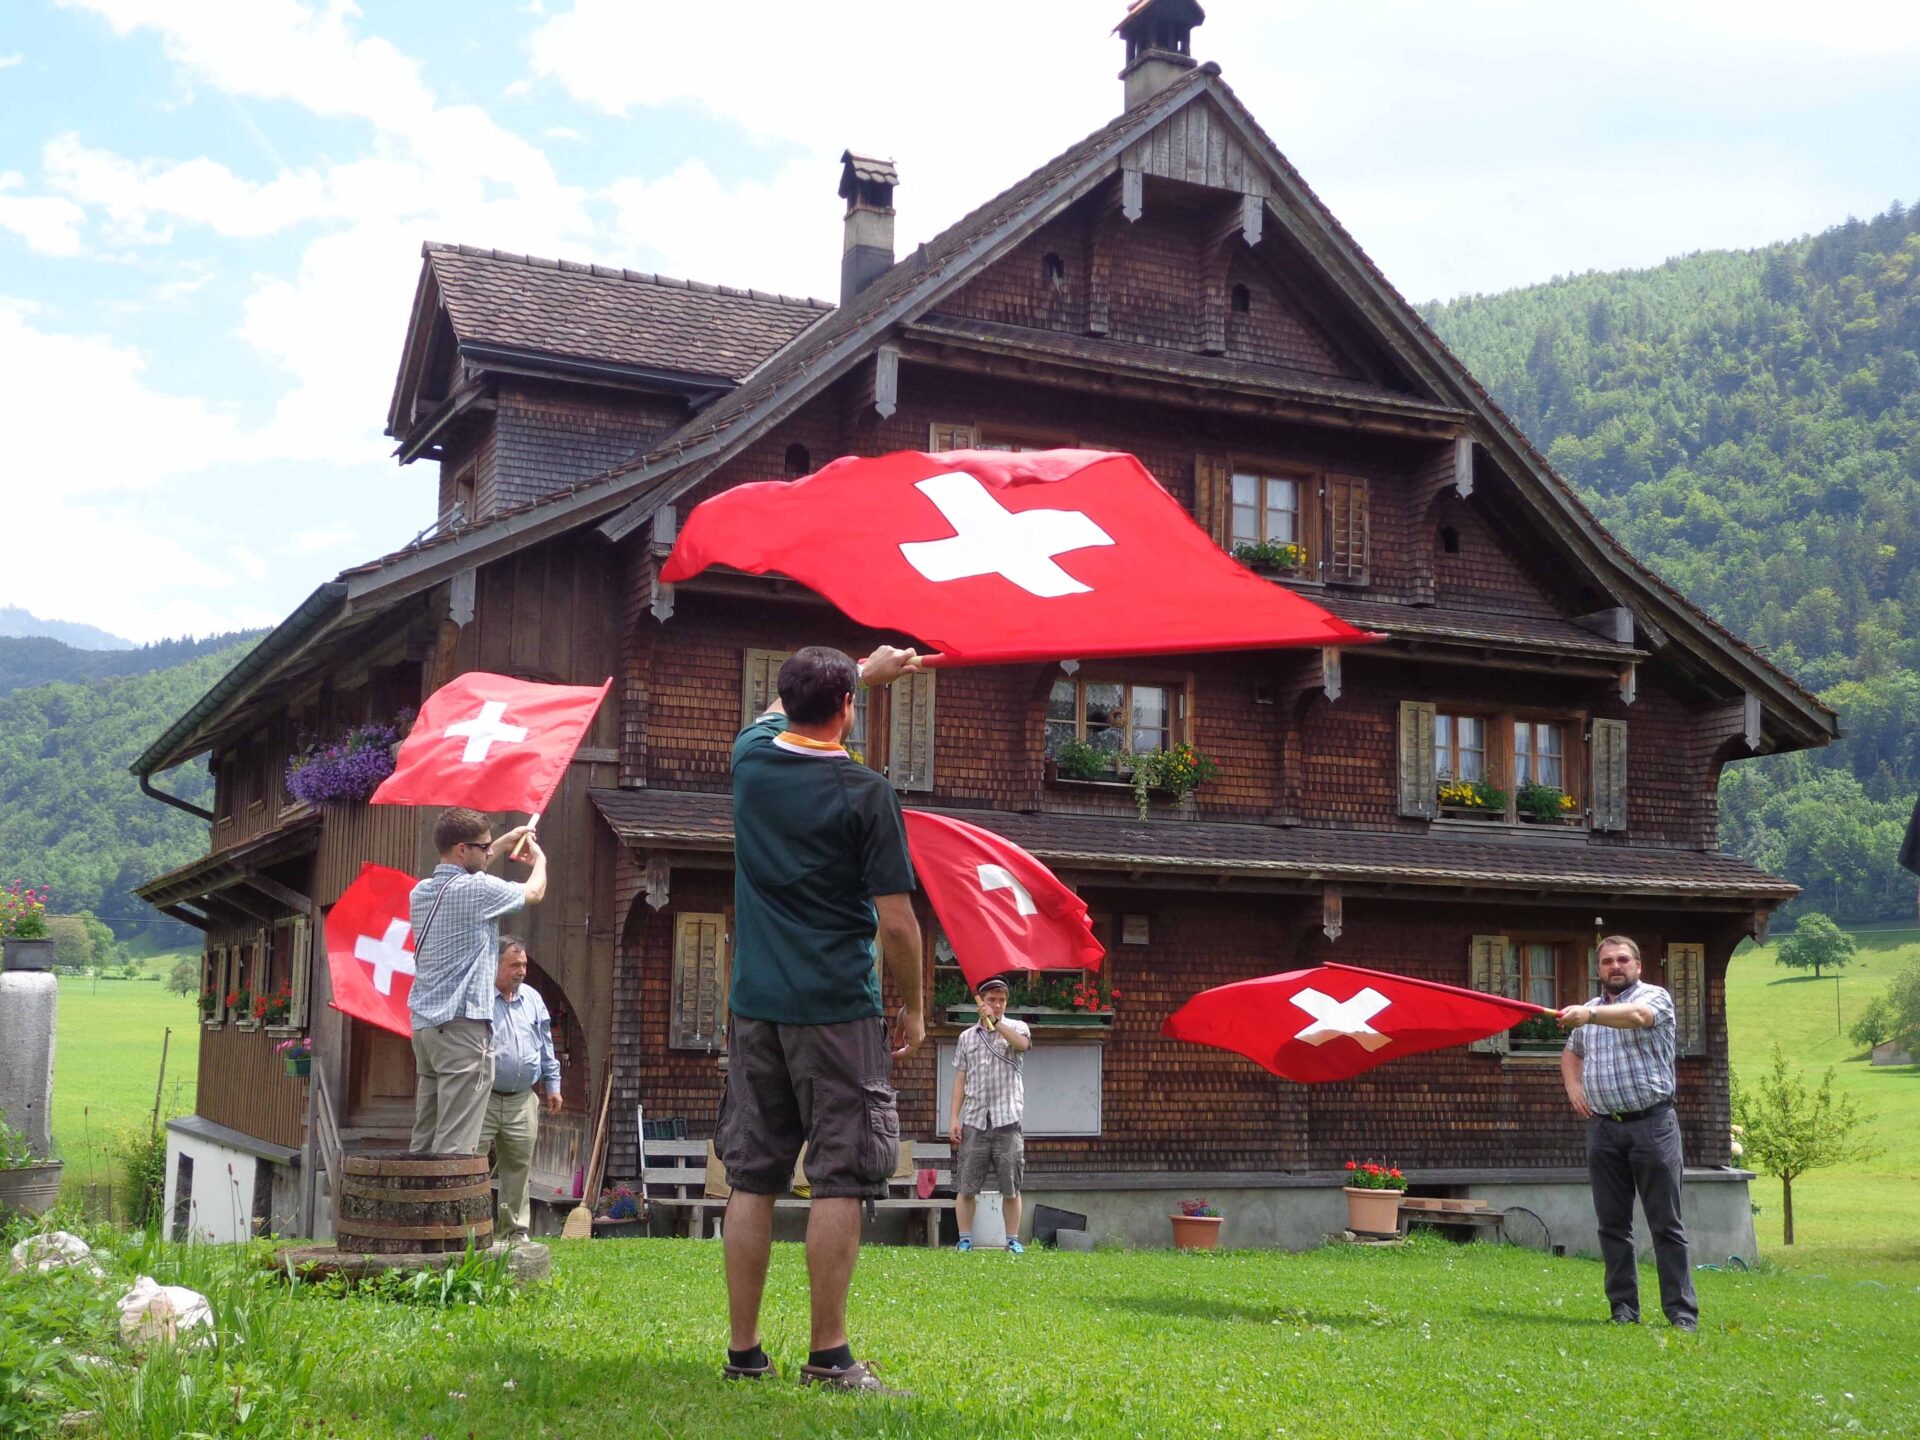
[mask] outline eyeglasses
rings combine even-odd
[[[473,848],[490,849],[493,840],[490,838],[482,841],[477,841],[461,842],[462,845]]]

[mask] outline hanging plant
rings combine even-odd
[[[353,727],[337,740],[324,745],[310,745],[290,760],[285,776],[286,788],[298,800],[321,806],[364,802],[394,770],[394,750],[411,720],[411,712],[405,712],[393,723]]]

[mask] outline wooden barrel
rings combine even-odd
[[[494,1205],[486,1155],[368,1153],[344,1155],[341,1188],[335,1204],[335,1236],[339,1251],[378,1254],[460,1251],[471,1241],[477,1249],[491,1245],[494,1225]]]

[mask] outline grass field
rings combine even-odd
[[[893,1401],[819,1394],[786,1380],[731,1385],[721,1378],[725,1325],[719,1246],[700,1241],[557,1242],[554,1282],[503,1305],[441,1309],[297,1292],[239,1274],[233,1249],[169,1247],[108,1256],[118,1281],[135,1271],[199,1289],[214,1301],[224,1346],[151,1365],[142,1389],[130,1371],[87,1368],[64,1403],[99,1416],[81,1435],[294,1435],[527,1437],[676,1436],[1152,1437],[1249,1436],[1589,1437],[1910,1436],[1920,1432],[1920,1306],[1861,1274],[1702,1273],[1702,1332],[1606,1324],[1598,1263],[1424,1237],[1398,1250],[1335,1246],[1310,1252],[959,1253],[891,1247],[864,1252],[850,1311],[857,1349],[919,1398]],[[41,1355],[114,1353],[95,1333],[108,1323],[104,1299],[52,1306],[45,1294],[71,1282],[0,1276],[0,1321],[12,1316]],[[784,1376],[805,1360],[806,1275],[798,1246],[776,1245],[762,1334]]]
[[[57,1148],[67,1165],[62,1180],[63,1195],[74,1198],[100,1196],[116,1175],[115,1142],[120,1133],[149,1124],[158,1083],[163,1034],[171,1027],[161,1119],[193,1111],[200,1031],[192,997],[170,993],[162,982],[65,977],[60,980],[52,1126]],[[171,959],[151,962],[163,976]]]
[[[1753,1182],[1753,1197],[1763,1208],[1755,1219],[1762,1251],[1770,1260],[1805,1268],[1875,1260],[1897,1266],[1899,1274],[1920,1280],[1920,1089],[1920,1067],[1872,1067],[1864,1051],[1844,1035],[1900,968],[1920,962],[1920,929],[1855,930],[1858,954],[1837,980],[1830,974],[1821,980],[1776,965],[1777,946],[1743,947],[1730,964],[1727,989],[1731,1061],[1736,1074],[1756,1078],[1769,1067],[1776,1041],[1812,1085],[1832,1065],[1837,1089],[1875,1117],[1862,1131],[1883,1149],[1878,1157],[1843,1170],[1814,1172],[1795,1183],[1796,1245],[1781,1245],[1780,1182],[1767,1176]]]

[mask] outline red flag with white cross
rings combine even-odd
[[[1238,1052],[1284,1078],[1307,1084],[1344,1079],[1392,1059],[1488,1038],[1532,1017],[1558,1013],[1530,1003],[1427,980],[1329,962],[1319,967],[1241,981],[1199,992],[1162,1024],[1162,1035]]]
[[[1098,969],[1105,951],[1093,934],[1086,904],[1035,857],[994,832],[945,816],[907,809],[904,813],[913,868],[970,984],[976,987],[990,976],[1009,971]]]
[[[370,803],[470,807],[483,811],[544,812],[612,681],[598,687],[543,684],[479,671],[464,673],[434,692],[423,705],[398,753],[395,770],[375,790]]]
[[[412,1033],[408,1001],[415,971],[409,900],[417,881],[412,875],[368,862],[327,914],[324,933],[334,1009],[406,1037]]]
[[[962,451],[840,459],[802,480],[739,485],[694,507],[661,574],[667,582],[684,582],[711,565],[790,576],[814,589],[855,620],[917,637],[938,651],[941,664],[978,664],[1107,656],[1356,644],[1375,638],[1228,557],[1134,456],[1114,452],[1058,450],[1039,452]]]

